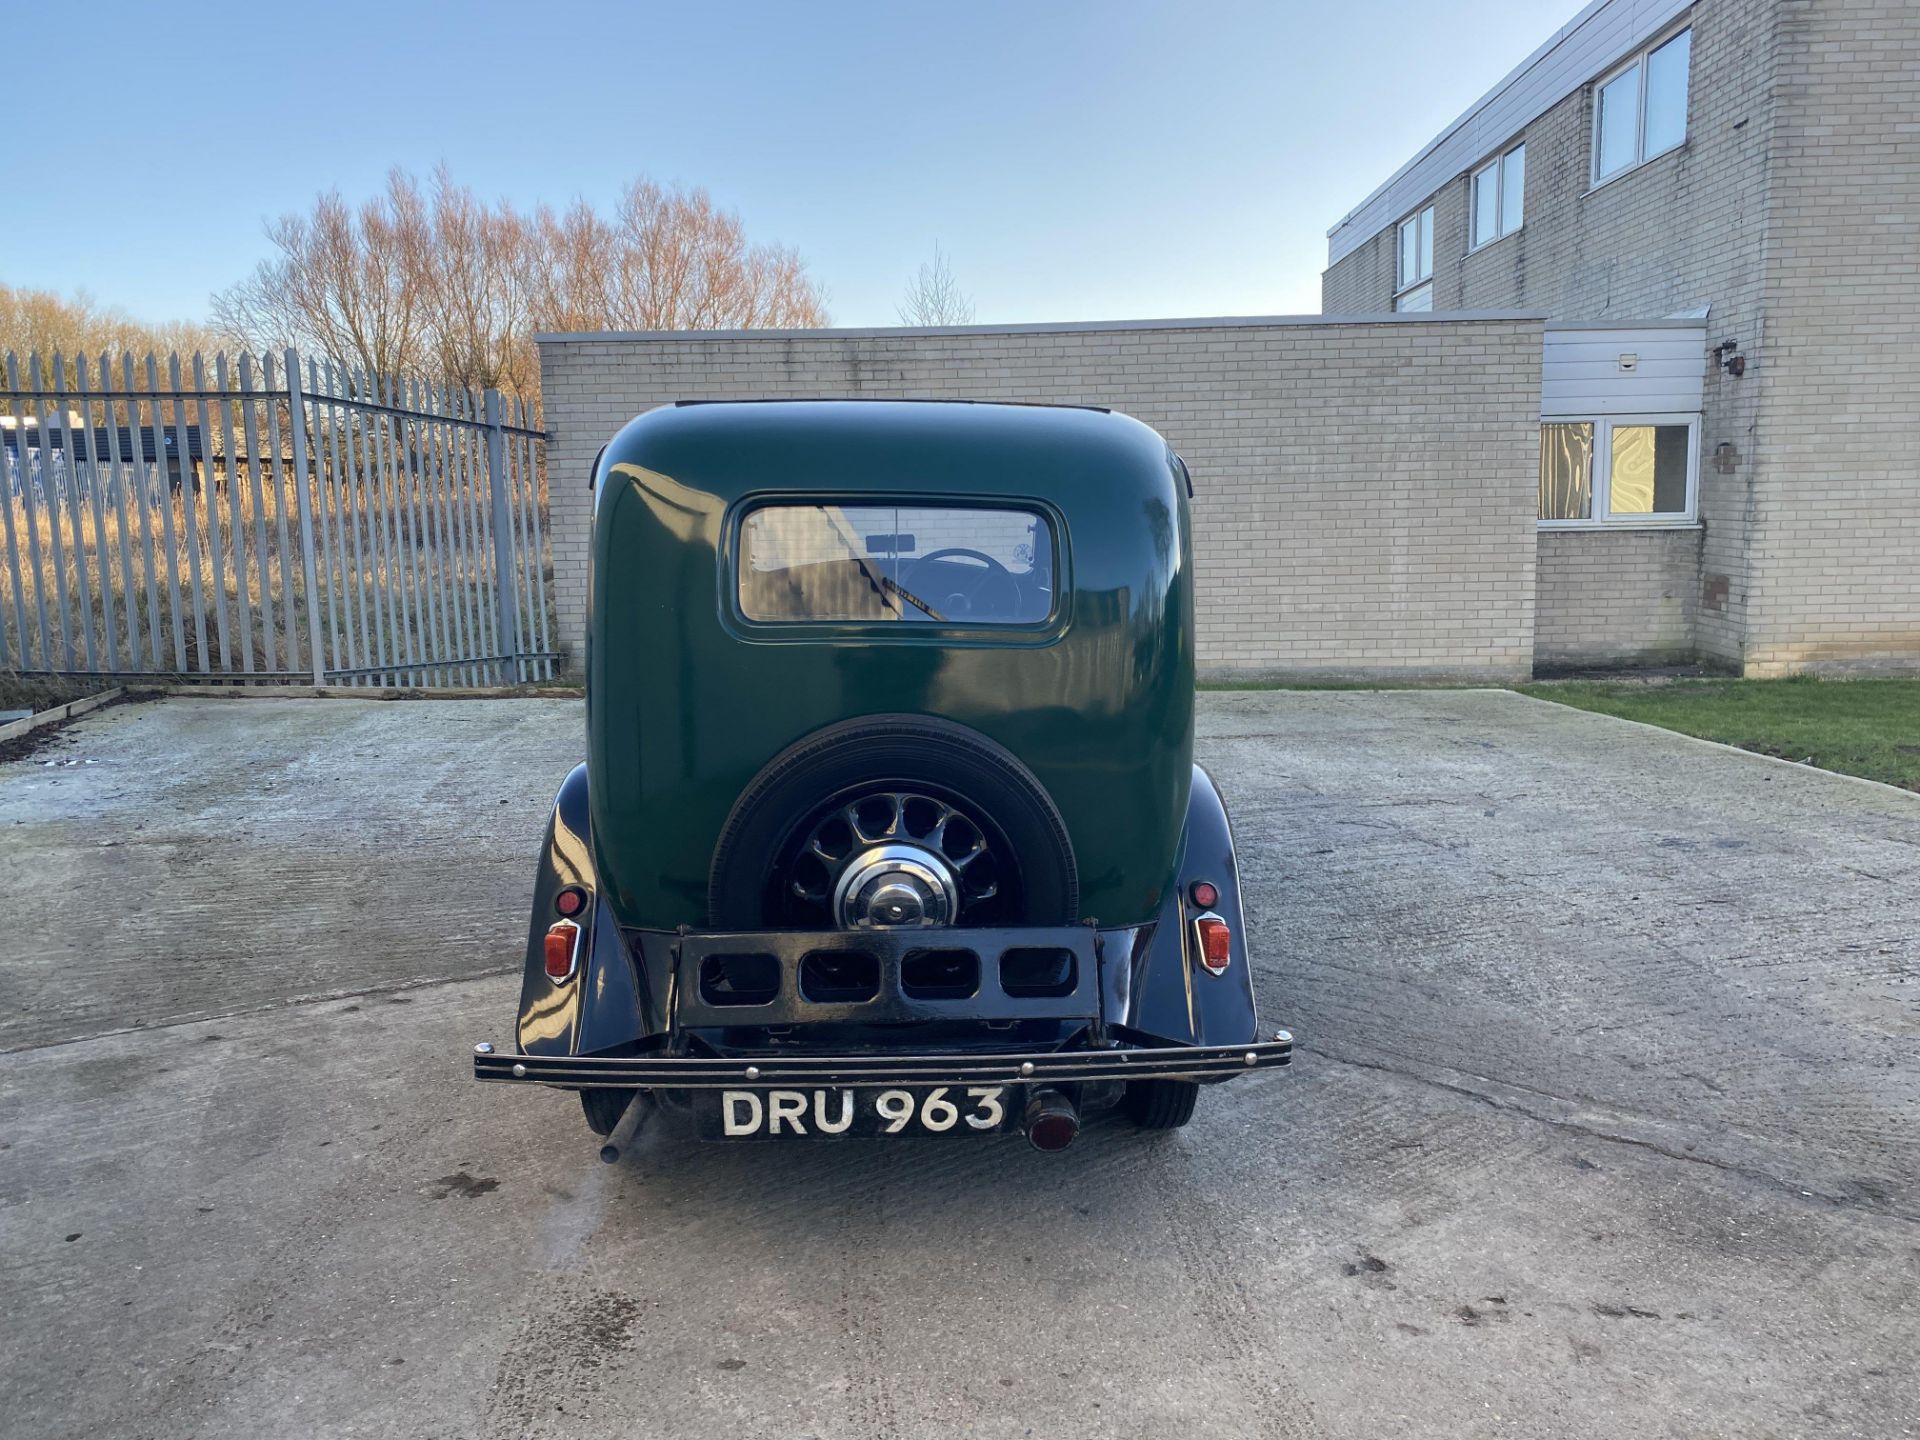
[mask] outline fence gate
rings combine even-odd
[[[325,685],[438,686],[513,684],[551,678],[556,660],[546,587],[544,437],[521,402],[428,384],[354,374],[286,352],[281,360],[227,357],[157,360],[7,356],[0,402],[0,501],[4,501],[4,577],[0,579],[0,668],[31,674],[188,678]]]

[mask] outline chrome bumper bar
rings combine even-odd
[[[1272,1041],[1243,1045],[993,1054],[884,1055],[782,1055],[715,1058],[509,1055],[484,1044],[475,1047],[474,1076],[481,1081],[534,1083],[569,1089],[626,1088],[676,1090],[757,1087],[793,1088],[956,1085],[1012,1085],[1157,1078],[1217,1081],[1255,1070],[1289,1066],[1292,1059],[1292,1035],[1281,1031]]]

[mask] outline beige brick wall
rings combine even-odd
[[[1687,530],[1547,531],[1539,532],[1535,656],[1536,669],[1634,664],[1661,664],[1687,660],[1693,655],[1702,532]]]
[[[1755,495],[1746,658],[1749,674],[1920,668],[1920,5],[1913,0],[1787,0],[1782,6],[1766,293],[1767,341],[1747,379],[1761,387],[1762,480]]]
[[[584,483],[597,448],[635,413],[676,399],[824,396],[1008,399],[1108,404],[1159,428],[1181,452],[1194,472],[1199,664],[1208,675],[1508,679],[1529,674],[1533,652],[1537,420],[1542,324],[1534,319],[1354,322],[1205,322],[933,332],[834,332],[747,336],[561,337],[541,341],[557,603],[565,642],[577,655],[584,615],[590,497]]]
[[[1436,305],[1440,309],[1522,305],[1565,319],[1653,318],[1710,302],[1709,341],[1738,340],[1749,367],[1743,379],[1709,367],[1702,440],[1701,547],[1695,628],[1698,651],[1756,674],[1920,668],[1920,322],[1920,4],[1913,0],[1702,0],[1693,7],[1693,68],[1687,145],[1599,188],[1589,188],[1590,86],[1528,125],[1527,221],[1520,232],[1467,256],[1465,174],[1436,192]],[[1323,279],[1324,308],[1345,315],[1389,306],[1393,237],[1388,231],[1329,269]],[[1541,595],[1543,659],[1551,602]]]
[[[1519,137],[1528,144],[1523,228],[1468,255],[1469,170],[1435,193],[1435,309],[1519,307],[1544,311],[1556,320],[1653,320],[1711,303],[1708,340],[1739,339],[1750,356],[1762,342],[1765,235],[1777,0],[1702,0],[1692,10],[1693,37],[1688,140],[1684,145],[1596,188],[1590,182],[1592,87],[1584,87],[1534,120]],[[1708,375],[1703,416],[1700,515],[1704,525],[1695,640],[1702,655],[1735,664],[1740,660],[1749,592],[1747,527],[1758,479],[1754,439],[1760,385],[1725,376],[1702,357]],[[1390,307],[1394,237],[1389,229],[1323,273],[1323,309],[1351,315]],[[1733,446],[1738,460],[1729,472],[1706,462],[1723,442]],[[1622,598],[1629,609],[1651,605],[1659,596],[1649,593]]]

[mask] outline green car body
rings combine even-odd
[[[610,1133],[638,1091],[691,1113],[711,1139],[803,1134],[1020,1131],[1042,1149],[1070,1141],[1082,1110],[1120,1103],[1148,1129],[1184,1124],[1201,1085],[1291,1060],[1291,1036],[1258,1034],[1232,832],[1215,784],[1194,762],[1194,586],[1188,470],[1159,434],[1133,419],[1093,407],[894,401],[688,402],[644,413],[613,437],[597,460],[586,666],[588,758],[561,786],[538,867],[513,1052],[477,1046],[475,1075],[580,1090],[592,1128]]]
[[[663,407],[629,424],[609,445],[599,466],[588,660],[590,790],[596,871],[622,924],[664,929],[709,923],[708,863],[730,807],[769,758],[813,730],[854,716],[888,713],[939,715],[979,731],[1020,757],[1050,793],[1067,826],[1079,864],[1082,911],[1106,924],[1150,920],[1163,900],[1187,811],[1193,737],[1193,590],[1186,487],[1179,463],[1159,434],[1127,417],[1088,409],[923,403],[786,403]],[[759,625],[743,617],[731,582],[742,515],[757,503],[799,494],[830,501],[1038,506],[1053,519],[1060,598],[1050,619],[1030,628],[867,622]]]

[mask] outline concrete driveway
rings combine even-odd
[[[470,1042],[509,1036],[531,863],[548,796],[582,743],[576,703],[181,701],[103,711],[0,779],[0,1429],[10,1436],[673,1436],[1902,1436],[1920,1428],[1920,800],[1503,693],[1248,693],[1202,697],[1203,755],[1235,806],[1265,1015],[1301,1037],[1297,1069],[1209,1094],[1188,1131],[1155,1140],[1103,1123],[1061,1157],[1008,1142],[709,1148],[655,1123],[615,1167],[601,1166],[571,1096],[473,1086]]]

